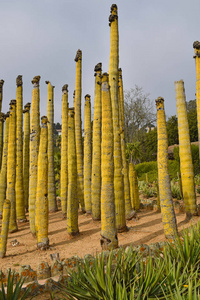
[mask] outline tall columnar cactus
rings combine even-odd
[[[76,73],[75,94],[74,102],[75,112],[75,135],[76,141],[77,163],[77,196],[79,200],[80,206],[83,212],[85,212],[84,201],[83,179],[83,149],[82,134],[82,130],[81,109],[81,104],[82,82],[82,51],[78,50],[75,58],[76,66]]]
[[[158,144],[157,157],[158,171],[160,199],[161,212],[162,216],[162,220],[164,231],[165,237],[174,237],[177,233],[177,227],[173,204],[168,167],[168,145],[167,134],[165,114],[164,107],[164,98],[160,97],[156,99],[157,113],[157,132]]]
[[[114,137],[114,186],[115,198],[116,220],[116,225],[118,232],[122,232],[127,229],[126,225],[125,212],[124,189],[124,184],[122,170],[121,140],[120,136],[119,119],[119,114],[118,91],[118,80],[119,50],[118,24],[117,6],[118,5],[114,4],[111,7],[111,14],[109,18],[109,24],[111,28],[110,41],[110,49],[109,72],[109,81],[111,98],[112,108],[113,129]]]
[[[4,80],[1,79],[0,82],[0,114],[1,112],[2,107],[3,95],[3,88]]]
[[[36,197],[37,179],[37,164],[39,148],[40,126],[40,93],[39,86],[40,76],[35,76],[32,81],[33,87],[32,97],[31,112],[31,117],[30,138],[30,152],[29,185],[29,217],[30,229],[32,234],[35,235],[35,201]]]
[[[10,212],[11,204],[9,200],[5,199],[4,201],[3,208],[3,215],[2,226],[0,240],[0,258],[6,257],[5,256],[6,254],[7,242],[9,227]]]
[[[22,141],[23,127],[23,87],[22,76],[18,75],[16,82],[17,87],[16,94],[16,101],[17,105],[16,112],[16,181],[15,185],[16,195],[16,209],[17,219],[21,222],[22,222],[26,221],[25,210],[24,201],[23,180],[23,145]]]
[[[193,48],[195,49],[195,57],[194,55],[196,66],[196,98],[197,112],[197,116],[198,132],[199,150],[199,159],[200,157],[200,43],[199,41],[195,41],[193,44]]]
[[[69,108],[68,111],[68,191],[67,212],[67,230],[70,235],[75,235],[79,233],[78,224],[78,207],[77,186],[77,174],[76,153],[75,132],[74,110],[74,108]]]
[[[61,146],[61,171],[60,184],[61,202],[63,217],[66,218],[67,216],[67,203],[68,183],[68,86],[69,85],[65,84],[62,89],[62,125]]]
[[[94,106],[93,129],[93,140],[92,147],[93,145],[92,158],[92,183],[91,187],[92,191],[91,197],[92,205],[92,216],[94,220],[100,220],[101,218],[101,131],[102,115],[101,92],[101,81],[102,65],[103,64],[99,63],[95,66],[94,72],[95,70],[95,95]]]
[[[113,132],[112,113],[110,93],[109,85],[108,80],[108,74],[104,73],[102,76],[102,161],[101,165],[102,169],[102,177],[101,200],[101,237],[100,241],[103,250],[115,248],[118,246],[117,232],[116,228],[115,215],[114,184],[114,171],[113,148]]]
[[[40,141],[38,159],[38,163],[37,186],[36,196],[35,209],[35,224],[37,240],[37,247],[40,248],[45,249],[49,247],[48,230],[48,173],[48,155],[47,151],[48,147],[48,129],[47,124],[48,120],[46,116],[42,116],[41,119],[41,126]]]
[[[16,219],[16,196],[15,191],[16,169],[16,100],[11,100],[10,105],[9,129],[8,148],[7,169],[7,186],[6,197],[11,203],[11,209],[9,227],[9,232],[16,232],[18,229]]]
[[[30,150],[29,152],[30,142],[30,108],[31,104],[29,103],[27,103],[24,107],[23,114],[24,112],[24,128],[23,147],[23,179],[24,197],[24,205],[27,212],[28,210],[28,203],[29,185],[29,156]]]
[[[7,177],[7,163],[8,145],[9,126],[9,111],[6,115],[5,113],[5,126],[4,137],[3,150],[2,161],[2,165],[0,173],[0,218],[2,217],[3,209],[3,203],[6,198]]]
[[[4,113],[1,113],[0,116],[0,170],[1,168],[2,161],[3,145],[3,139],[4,123],[5,119],[4,117]]]
[[[87,213],[91,214],[92,210],[91,199],[91,182],[92,162],[92,140],[91,119],[91,108],[90,95],[87,94],[85,97],[85,109],[84,130],[84,197],[85,207],[86,213]]]
[[[55,180],[54,159],[54,134],[53,130],[54,118],[54,96],[53,92],[54,88],[49,81],[46,81],[48,91],[47,100],[47,117],[49,122],[48,125],[48,194],[49,212],[54,212],[58,210],[57,208],[56,195]]]
[[[194,181],[194,175],[192,159],[189,129],[187,114],[186,101],[184,85],[183,79],[175,82],[176,101],[177,111],[178,122],[179,144],[180,167],[181,173],[182,183],[184,203],[185,203],[186,217],[190,219],[194,215],[195,215],[197,211],[196,202],[195,188]]]
[[[130,162],[129,165],[129,173],[130,191],[130,195],[132,207],[133,208],[137,211],[140,207],[139,192],[138,184],[137,175],[133,162]]]
[[[131,219],[135,214],[134,210],[131,208],[135,207],[131,205],[130,189],[129,180],[128,170],[128,166],[126,158],[125,138],[125,134],[124,129],[125,125],[124,116],[124,97],[123,88],[122,71],[120,67],[119,72],[119,95],[118,93],[119,99],[119,121],[121,136],[121,145],[122,159],[123,171],[122,171],[124,178],[124,191],[125,207],[126,219]]]

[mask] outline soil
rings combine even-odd
[[[46,261],[51,265],[50,254],[55,253],[59,253],[61,259],[68,258],[75,255],[82,257],[87,254],[95,254],[101,252],[100,239],[100,234],[101,226],[100,221],[93,221],[91,215],[79,214],[79,226],[80,234],[72,238],[68,234],[66,228],[66,219],[63,219],[61,210],[58,211],[49,215],[49,231],[50,249],[46,250],[38,250],[36,238],[33,237],[29,229],[29,222],[18,224],[19,231],[8,235],[6,258],[0,259],[0,269],[5,270],[8,268],[14,269],[17,271],[21,265],[30,265],[33,270],[36,270],[38,265],[42,261]],[[127,247],[131,244],[136,245],[145,244],[149,244],[166,240],[165,239],[162,223],[161,214],[155,211],[142,209],[138,214],[139,220],[132,219],[134,220],[127,221],[128,231],[118,234],[119,246]],[[185,213],[176,213],[177,222],[179,233],[185,228],[192,225],[200,220],[200,217],[193,217],[189,222],[185,221]],[[16,246],[12,246],[12,241],[16,239],[18,243]]]

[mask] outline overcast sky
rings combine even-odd
[[[50,81],[55,87],[55,122],[61,122],[61,110],[62,86],[67,83],[69,87],[69,105],[73,106],[73,93],[75,85],[75,72],[76,64],[74,60],[77,49],[81,49],[83,57],[82,68],[82,109],[84,106],[84,96],[89,93],[94,107],[94,67],[98,62],[102,62],[104,72],[108,71],[110,44],[110,29],[108,22],[111,4],[118,4],[119,28],[120,64],[123,72],[124,89],[134,88],[136,84],[144,89],[145,93],[150,93],[150,99],[154,100],[159,96],[164,97],[167,117],[176,114],[174,81],[184,79],[187,100],[195,99],[196,79],[193,42],[200,39],[200,0],[116,0],[115,2],[107,0],[0,0],[0,79],[4,79],[3,112],[8,110],[10,100],[16,98],[16,75],[23,75],[24,104],[31,101],[32,93],[31,79],[36,75],[41,75],[40,91],[41,99],[41,115],[46,115],[47,91],[46,79]]]

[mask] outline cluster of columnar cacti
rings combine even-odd
[[[69,234],[73,236],[79,233],[78,218],[78,208],[92,215],[93,220],[101,220],[101,244],[103,249],[111,249],[118,246],[117,232],[127,231],[126,220],[134,217],[136,212],[140,207],[138,184],[136,171],[132,159],[128,165],[125,148],[124,119],[124,99],[122,71],[119,67],[119,41],[117,4],[112,4],[109,18],[110,32],[110,50],[109,73],[102,73],[102,64],[98,63],[95,67],[95,93],[93,127],[91,120],[91,100],[89,95],[85,95],[84,145],[82,134],[81,96],[82,92],[82,51],[78,50],[75,57],[76,67],[76,76],[73,108],[68,108],[68,84],[64,85],[62,89],[62,122],[60,191],[63,217],[67,219],[66,228]],[[0,216],[3,220],[0,244],[0,257],[5,256],[8,230],[13,233],[18,230],[17,221],[26,221],[26,214],[29,210],[30,231],[37,239],[37,247],[44,249],[49,248],[48,229],[48,213],[57,211],[54,162],[54,134],[53,130],[54,116],[54,86],[47,80],[47,116],[42,116],[40,125],[40,92],[39,88],[40,76],[35,76],[32,81],[33,86],[32,103],[28,103],[23,107],[23,99],[22,76],[18,75],[17,82],[16,100],[11,100],[9,113],[5,114],[1,113],[4,80],[0,80]],[[168,168],[168,150],[166,124],[163,98],[159,97],[156,101],[157,111],[158,146],[158,209],[161,208],[164,231],[166,237],[176,236],[177,228],[173,205]],[[194,186],[194,178],[190,145],[185,96],[183,81],[175,82],[179,133],[180,166],[182,183],[186,212],[188,218],[195,214],[197,209]],[[197,110],[199,115],[200,103],[200,42],[194,42],[197,76]],[[24,114],[24,131],[23,128],[23,112]]]

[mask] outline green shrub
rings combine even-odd
[[[176,200],[180,200],[182,198],[180,190],[179,183],[173,179],[171,182],[171,187],[172,197],[178,199]]]
[[[135,165],[135,167],[139,181],[146,181],[146,177],[148,177],[148,182],[151,183],[157,181],[158,175],[157,166],[157,162],[155,161],[151,161],[153,162],[145,162]],[[177,178],[177,172],[179,172],[179,164],[177,161],[173,160],[169,160],[169,171],[170,179]]]

